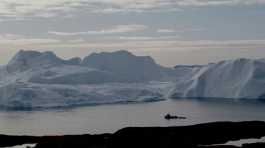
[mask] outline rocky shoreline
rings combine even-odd
[[[132,127],[124,128],[112,134],[106,134],[92,135],[88,134],[80,135],[48,136],[39,137],[35,136],[16,136],[0,135],[0,147],[10,147],[25,144],[36,144],[35,148],[142,148],[140,147],[147,148],[238,148],[240,147],[229,145],[224,145],[226,142],[244,139],[257,139],[265,137],[265,122],[261,121],[247,121],[245,122],[217,122],[193,125],[189,126],[163,127]],[[242,144],[242,148],[265,148],[265,143],[253,143],[251,144]]]

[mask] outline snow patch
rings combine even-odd
[[[19,145],[11,147],[3,147],[6,148],[33,148],[37,145],[35,144],[22,144],[24,145]]]

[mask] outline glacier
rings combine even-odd
[[[78,57],[66,60],[59,58],[52,52],[47,52],[29,51],[21,50],[5,65],[0,66],[0,109],[28,109],[49,108],[68,107],[115,103],[141,102],[160,101],[158,100],[185,98],[216,98],[220,99],[224,98],[235,99],[250,99],[261,100],[265,98],[265,59],[239,59],[223,61],[206,65],[178,65],[171,68],[162,66],[158,64],[149,56],[137,56],[127,51],[122,50],[113,52],[109,52],[93,53],[82,59]]]

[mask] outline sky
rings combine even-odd
[[[249,58],[265,58],[265,0],[44,0],[40,1],[36,0],[0,0],[0,64],[6,64],[18,50],[22,49],[26,50],[51,51],[55,52],[58,56],[66,59],[78,56],[83,57],[94,52],[125,50],[130,51],[137,55],[147,55],[151,56],[160,64],[167,66],[171,66],[179,64],[204,64],[217,61],[244,57]]]

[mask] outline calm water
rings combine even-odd
[[[25,135],[23,134],[31,135],[72,134],[97,133],[114,132],[122,127],[133,126],[163,126],[186,125],[205,122],[216,121],[222,121],[227,120],[232,121],[255,120],[265,120],[265,103],[243,102],[217,101],[180,100],[173,101],[173,100],[150,103],[130,104],[107,105],[83,107],[72,109],[63,110],[29,111],[17,112],[19,111],[0,111],[0,130],[1,134]],[[187,120],[175,120],[167,121],[162,117],[167,113],[183,116],[187,116]]]

